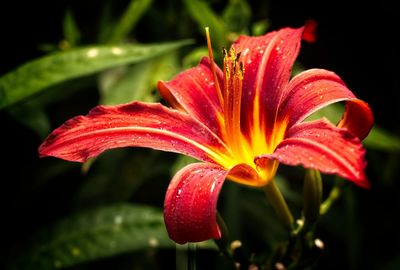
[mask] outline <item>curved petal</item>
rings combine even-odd
[[[270,155],[263,155],[262,158],[275,159],[282,163],[295,166],[300,165],[318,170],[324,173],[335,174],[350,180],[361,187],[368,188],[369,183],[364,173],[366,162],[364,158],[365,152],[359,139],[351,134],[345,129],[337,128],[326,120],[319,120],[317,121],[301,123],[294,126],[288,131],[287,138],[280,143],[274,153]]]
[[[317,39],[317,25],[316,21],[310,19],[306,21],[304,27],[304,31],[302,37],[303,40],[310,43],[314,43]]]
[[[244,70],[242,104],[242,128],[244,132],[248,134],[252,132],[265,134],[265,131],[273,127],[275,122],[278,108],[285,91],[290,77],[293,64],[298,54],[304,27],[296,29],[290,28],[285,28],[268,34],[261,37],[255,37],[241,36],[233,46],[232,46],[236,53],[241,53],[240,58],[244,66]]]
[[[215,84],[213,75],[210,66],[210,62],[208,58],[203,58],[198,66],[185,71],[179,74],[172,80],[168,82],[158,81],[158,88],[163,98],[169,102],[173,106],[184,110],[207,126],[216,134],[221,137],[222,108],[218,98],[218,93]],[[216,65],[215,67],[217,76],[219,77],[219,84],[222,85],[222,72]]]
[[[129,104],[114,106],[99,106],[91,110],[87,116],[78,116],[69,120],[60,127],[52,132],[39,148],[40,156],[52,156],[72,161],[82,162],[111,148],[132,146],[145,147],[161,150],[181,153],[207,162],[218,162],[226,149],[220,139],[202,124],[187,114],[158,104],[150,104],[139,102],[134,102]]]
[[[361,140],[363,140],[369,133],[373,126],[374,119],[372,111],[367,103],[358,99],[354,99],[347,101],[345,111],[343,116],[341,120],[338,125],[338,127],[347,129]]]
[[[267,180],[265,179],[261,179],[259,173],[252,167],[247,164],[243,163],[237,165],[230,169],[228,177],[231,180],[238,183],[246,185],[256,187],[264,186]],[[264,165],[263,168],[265,167]]]
[[[287,121],[289,127],[303,120],[316,111],[330,104],[341,101],[347,101],[346,111],[339,127],[345,127],[353,134],[357,136],[362,140],[368,133],[372,127],[373,123],[373,119],[372,112],[366,103],[356,98],[352,92],[347,87],[343,81],[335,73],[321,69],[310,69],[299,74],[292,79],[288,86],[288,90],[285,95],[280,106],[278,119]]]
[[[191,242],[199,242],[213,238],[218,239],[222,236],[216,220],[216,209],[218,197],[220,191],[228,172],[222,168],[214,164],[206,163],[195,163],[189,165],[178,171],[171,181],[166,194],[164,205],[164,217],[167,230],[171,239],[180,244]]]

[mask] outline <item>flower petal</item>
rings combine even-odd
[[[275,159],[282,163],[295,166],[300,165],[318,170],[324,173],[335,174],[350,180],[361,187],[368,188],[369,184],[364,173],[366,162],[364,158],[365,152],[359,139],[351,134],[345,129],[337,128],[326,120],[319,120],[317,121],[301,123],[294,126],[288,131],[286,139],[281,142],[273,154],[260,156],[259,158],[264,158]]]
[[[369,133],[373,126],[374,119],[372,111],[367,103],[361,100],[357,99],[354,99],[347,101],[345,110],[344,114],[342,118],[338,124],[338,127],[345,128],[347,129],[361,140],[363,140]]]
[[[304,30],[302,38],[305,41],[310,43],[314,43],[317,39],[317,24],[315,20],[310,19],[305,22]]]
[[[356,98],[352,92],[347,87],[343,81],[335,73],[321,69],[310,69],[299,74],[292,79],[288,86],[288,90],[285,95],[280,106],[278,119],[287,121],[289,127],[303,120],[316,111],[330,104],[342,101],[347,101],[346,111],[339,127],[345,127],[353,134],[357,136],[362,140],[368,133],[372,127],[373,123],[373,119],[372,112],[366,103]]]
[[[228,178],[233,181],[242,184],[249,186],[258,187],[265,185],[266,181],[266,179],[262,179],[257,171],[252,167],[247,164],[243,163],[240,163],[231,168],[229,172]]]
[[[158,88],[164,99],[168,101],[171,105],[182,109],[203,123],[219,136],[222,137],[221,133],[222,109],[221,105],[218,99],[218,93],[215,84],[214,78],[210,66],[210,60],[207,58],[203,58],[198,66],[185,71],[179,74],[172,80],[168,82],[159,81]],[[215,64],[216,73],[219,78],[219,84],[222,85],[222,72]]]
[[[189,165],[178,171],[171,181],[167,191],[164,206],[164,217],[167,230],[171,239],[180,244],[191,242],[199,242],[213,238],[218,239],[222,236],[216,220],[216,209],[218,197],[221,188],[228,173],[229,172],[214,164],[206,163],[195,163]]]
[[[304,27],[296,29],[290,28],[285,28],[260,37],[255,37],[241,36],[233,46],[236,53],[241,53],[240,58],[244,65],[243,93],[242,100],[242,128],[245,133],[253,131],[265,134],[265,131],[271,129],[275,123],[277,112],[280,102],[290,78],[292,67],[298,54]]]
[[[52,156],[72,161],[82,162],[111,148],[132,146],[145,147],[161,150],[181,153],[204,161],[213,162],[218,161],[226,150],[224,145],[215,134],[202,124],[187,114],[158,104],[150,104],[139,102],[134,102],[129,104],[114,106],[99,106],[95,108],[86,116],[78,116],[69,120],[51,134],[40,147],[39,151],[41,156]]]

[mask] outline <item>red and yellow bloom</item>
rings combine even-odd
[[[258,37],[241,36],[224,55],[223,70],[214,64],[212,57],[202,59],[199,65],[181,73],[169,82],[159,82],[158,87],[162,95],[174,108],[169,108],[159,104],[150,104],[136,101],[118,106],[97,106],[86,116],[78,116],[68,121],[52,133],[39,148],[40,156],[52,156],[72,161],[84,162],[110,148],[133,146],[175,152],[194,157],[202,162],[189,165],[182,169],[173,177],[166,194],[164,211],[165,221],[170,237],[178,243],[202,241],[211,238],[219,238],[221,233],[216,221],[216,206],[219,192],[226,178],[239,183],[256,187],[267,186],[275,174],[279,163],[298,165],[343,177],[362,187],[369,187],[364,171],[366,164],[361,140],[367,135],[373,125],[373,115],[367,103],[357,99],[335,73],[321,69],[313,69],[302,72],[291,79],[291,70],[300,48],[304,27],[296,29],[286,28]],[[302,120],[322,107],[341,101],[346,101],[346,109],[342,119],[336,126],[324,119],[308,122]]]

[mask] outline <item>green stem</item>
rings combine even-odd
[[[303,205],[304,225],[304,229],[307,231],[312,230],[320,215],[320,210],[322,198],[322,187],[323,189],[321,175],[319,171],[311,169],[307,169],[305,173],[303,192],[304,196]]]
[[[188,243],[188,252],[187,250],[188,256],[188,265],[187,269],[190,270],[196,270],[196,256],[197,244],[195,243]]]
[[[283,223],[289,230],[293,230],[294,225],[294,221],[293,217],[283,196],[276,184],[274,180],[275,179],[272,179],[269,184],[263,187],[263,189],[269,201]]]
[[[335,186],[332,189],[328,197],[325,201],[322,202],[320,209],[320,215],[324,215],[330,208],[335,201],[338,200],[342,192],[342,185],[337,182],[336,182]]]
[[[221,231],[221,235],[222,235],[220,239],[214,239],[214,240],[220,251],[223,254],[228,258],[233,260],[231,251],[229,248],[229,233],[226,225],[222,217],[218,211],[217,213],[217,222]]]

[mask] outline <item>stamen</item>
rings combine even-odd
[[[223,63],[223,70],[224,74],[223,85],[224,110],[225,127],[227,135],[228,135],[228,141],[232,134],[231,125],[231,107],[230,96],[232,91],[231,76],[230,62],[229,59],[226,49],[224,47],[223,52],[224,56]]]
[[[224,56],[224,87],[223,92],[225,104],[225,109],[224,111],[226,134],[228,134],[227,140],[236,157],[244,162],[251,159],[248,152],[246,143],[243,139],[243,136],[241,132],[241,108],[242,88],[244,67],[242,62],[239,62],[240,57],[240,53],[236,53],[234,49],[230,49],[228,53],[224,48],[223,52]]]
[[[211,40],[209,31],[209,27],[207,27],[205,28],[206,34],[207,44],[210,61],[211,69],[214,79],[214,84],[216,88],[218,96],[219,101],[222,109],[224,108],[224,101],[218,79],[215,69],[215,63],[211,44]]]
[[[236,70],[234,75],[233,82],[233,89],[234,89],[232,97],[232,103],[233,110],[232,115],[233,129],[236,134],[241,134],[240,120],[241,116],[241,108],[242,88],[243,76],[240,68],[240,64],[239,63],[239,68],[237,63],[235,63],[235,69],[237,69],[237,73]]]

